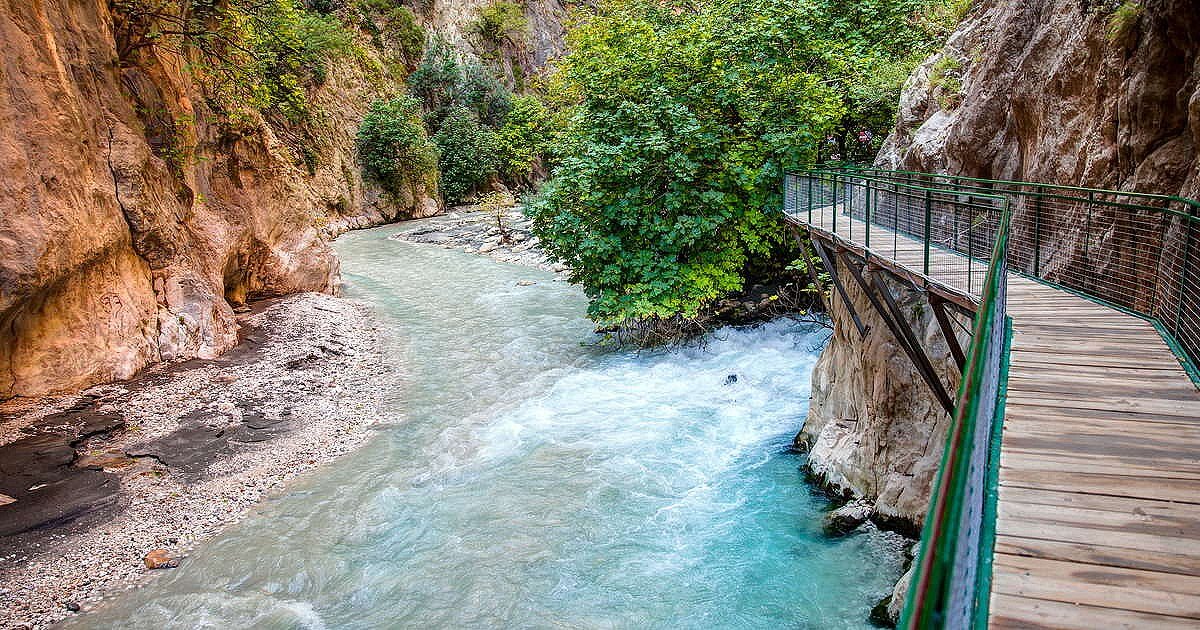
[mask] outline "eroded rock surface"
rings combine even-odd
[[[1200,195],[1197,149],[1200,145],[1200,13],[1194,0],[1144,0],[1141,11],[1123,19],[1114,11],[1121,2],[1093,0],[981,0],[939,53],[927,60],[905,85],[896,129],[888,139],[876,162],[889,167],[1000,179],[1025,180],[1196,197]]]
[[[325,86],[311,96],[324,115],[308,149],[318,157],[310,169],[289,128],[257,118],[235,132],[208,107],[202,88],[194,82],[181,57],[149,47],[119,62],[110,3],[102,0],[31,2],[0,1],[0,128],[4,129],[0,160],[0,398],[67,390],[129,377],[152,362],[220,355],[238,342],[233,306],[246,300],[305,291],[334,292],[339,268],[322,232],[437,212],[437,203],[424,194],[401,200],[384,199],[361,179],[353,151],[353,137],[367,105],[388,86],[356,63],[334,63]]]

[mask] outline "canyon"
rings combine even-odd
[[[362,176],[355,156],[354,135],[369,103],[402,91],[403,79],[369,56],[334,63],[324,83],[311,91],[310,100],[322,114],[309,130],[258,115],[231,127],[209,105],[207,88],[189,72],[188,59],[165,47],[143,47],[121,58],[119,15],[108,1],[31,3],[9,0],[0,5],[0,50],[5,60],[0,78],[0,123],[7,139],[0,147],[0,347],[0,399],[67,391],[131,377],[151,363],[220,356],[238,342],[235,310],[251,300],[307,291],[338,292],[338,264],[327,240],[343,230],[435,214],[443,209],[435,188],[427,183],[402,196],[386,195]],[[556,0],[538,1],[525,5],[535,34],[513,62],[530,75],[562,49],[564,9]],[[419,17],[427,29],[468,46],[470,17],[485,1],[432,2]]]

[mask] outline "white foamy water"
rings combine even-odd
[[[180,567],[79,622],[82,626],[139,628],[860,628],[872,604],[888,591],[901,570],[894,537],[871,531],[832,541],[821,534],[821,519],[829,504],[802,481],[803,457],[787,448],[808,410],[809,378],[824,332],[791,322],[713,333],[703,347],[637,352],[596,348],[581,292],[543,273],[449,250],[384,240],[396,227],[347,234],[338,243],[350,296],[374,303],[410,382],[391,398],[405,421],[386,428],[367,447],[309,476],[254,516],[198,550]]]

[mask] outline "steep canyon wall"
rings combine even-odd
[[[370,60],[352,59],[332,63],[325,81],[308,95],[320,116],[306,130],[259,116],[232,126],[214,111],[179,53],[150,46],[119,60],[113,8],[107,0],[0,0],[0,287],[0,398],[67,390],[127,377],[153,362],[220,355],[238,342],[234,307],[249,299],[306,291],[335,292],[339,282],[337,260],[325,241],[340,231],[440,212],[436,189],[431,182],[416,186],[406,198],[387,196],[362,179],[354,148],[354,135],[369,103],[403,90],[403,79]],[[527,2],[531,30],[520,61],[531,71],[561,50],[563,8],[555,1]],[[482,2],[433,2],[420,17],[429,29],[461,33]]]

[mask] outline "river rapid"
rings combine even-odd
[[[72,624],[84,628],[863,628],[870,607],[891,588],[901,571],[900,538],[871,529],[831,540],[820,529],[829,502],[803,480],[804,456],[788,449],[807,412],[810,373],[827,332],[784,319],[758,328],[718,330],[697,347],[639,352],[602,347],[590,330],[582,292],[550,274],[440,247],[389,241],[395,226],[349,233],[336,242],[349,297],[373,304],[407,386],[389,394],[396,418],[362,449],[298,481],[252,516],[196,550],[184,563]]]

